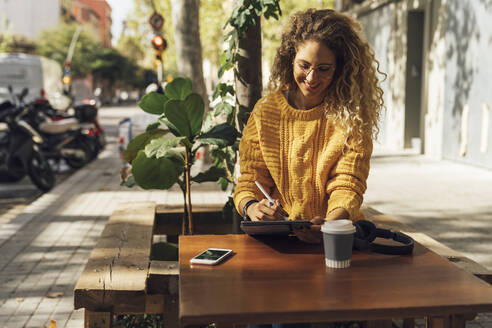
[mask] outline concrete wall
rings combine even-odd
[[[492,168],[492,124],[489,112],[492,104],[492,93],[490,85],[492,81],[492,28],[489,24],[492,20],[492,0],[478,0],[468,1],[448,0],[446,35],[446,71],[444,121],[444,131],[443,157],[462,162]]]
[[[11,25],[14,35],[21,35],[29,37],[31,39],[35,39],[41,30],[46,29],[53,28],[57,26],[59,22],[60,10],[59,0],[0,0],[0,21],[3,21],[5,17]],[[4,27],[0,23],[0,32],[1,34]]]
[[[401,132],[403,128],[403,110],[398,102],[398,96],[391,93],[390,90],[396,89],[398,85],[398,79],[395,75],[395,68],[393,54],[394,42],[391,42],[392,24],[392,10],[389,5],[377,10],[360,17],[359,20],[364,28],[367,40],[373,48],[376,58],[379,62],[381,71],[387,74],[386,78],[381,84],[384,94],[384,101],[386,109],[381,113],[380,130],[377,143],[387,148],[396,150],[402,146],[403,136]]]
[[[428,156],[437,159],[443,158],[484,167],[492,168],[492,102],[492,92],[489,86],[492,81],[492,29],[489,23],[492,19],[492,0],[376,0],[372,6],[354,8],[354,11],[364,28],[368,40],[373,47],[382,70],[388,74],[388,80],[382,84],[385,94],[386,111],[382,116],[379,142],[385,149],[400,150],[409,145],[405,137],[405,125],[409,126],[409,119],[420,120],[420,131],[421,151]],[[407,49],[407,35],[413,31],[407,29],[407,19],[409,11],[419,11],[424,13],[424,23],[421,110],[418,117],[412,117],[405,105],[409,103],[406,93],[409,89],[407,83],[407,56],[413,49]],[[413,129],[416,121],[412,121]]]
[[[424,138],[423,142],[424,146],[423,152],[428,156],[435,159],[442,159],[442,153],[444,140],[443,129],[445,98],[446,64],[446,46],[445,35],[446,29],[447,5],[439,0],[428,1],[430,2],[426,8],[426,25],[427,47],[425,51],[425,63],[426,61],[424,84],[423,88],[424,92]]]

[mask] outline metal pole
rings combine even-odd
[[[154,11],[155,12],[156,12],[156,8],[153,0],[150,0],[150,2],[151,6]]]
[[[159,87],[162,83],[162,63],[159,59],[159,61],[157,61],[157,76]]]
[[[78,38],[83,28],[82,26],[78,26],[72,38],[69,48],[65,62],[71,62],[75,48]]]

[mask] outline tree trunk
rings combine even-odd
[[[203,75],[202,61],[202,50],[199,29],[199,12],[200,0],[172,0],[172,10],[173,24],[175,31],[175,41],[177,56],[177,64],[180,75],[190,78],[193,84],[193,91],[201,95],[205,104],[205,115],[208,111],[209,105],[208,97]]]
[[[238,101],[238,129],[242,131],[256,102],[260,99],[262,91],[262,77],[261,54],[261,24],[260,17],[256,17],[256,25],[250,26],[245,34],[239,41],[238,54],[238,72],[235,79],[236,94]]]

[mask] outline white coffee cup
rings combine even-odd
[[[353,240],[356,229],[351,220],[331,220],[325,222],[320,229],[323,233],[323,238],[325,254],[325,262],[327,267],[336,268],[345,268],[350,267],[350,261],[352,254]]]

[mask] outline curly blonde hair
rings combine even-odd
[[[299,46],[310,39],[321,43],[328,47],[336,56],[336,69],[331,83],[324,98],[325,110],[326,115],[333,118],[346,132],[346,136],[357,144],[361,144],[368,133],[376,137],[379,131],[378,124],[380,112],[384,105],[383,92],[379,85],[378,73],[385,77],[387,76],[379,70],[379,63],[375,58],[373,51],[367,42],[361,35],[362,28],[358,22],[347,15],[328,9],[323,10],[309,9],[302,12],[298,12],[292,15],[290,22],[282,36],[281,44],[277,51],[272,70],[269,83],[269,90],[273,92],[280,90],[295,90],[297,86],[293,73],[293,63]]]

